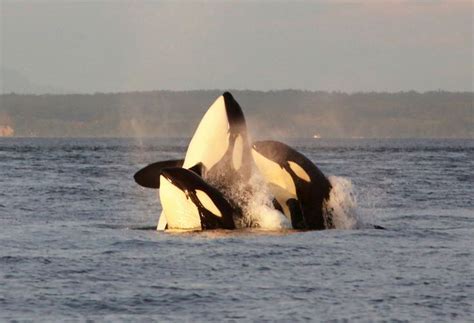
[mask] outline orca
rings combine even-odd
[[[243,191],[249,190],[247,184],[251,175],[252,163],[251,152],[245,119],[241,107],[229,92],[225,92],[211,105],[201,120],[189,144],[182,167],[189,168],[200,165],[200,174],[205,181],[221,191],[234,208],[238,208],[241,203],[232,196],[232,191],[237,187]],[[166,212],[163,210],[158,223],[157,230],[163,230],[167,227]]]
[[[182,167],[188,169],[198,167],[192,170],[196,172],[206,181],[218,188],[234,206],[240,204],[233,200],[230,193],[234,187],[244,187],[250,178],[252,166],[251,152],[245,119],[241,107],[229,92],[225,92],[211,105],[201,120],[189,144],[184,160],[170,160],[153,163],[145,167],[136,173],[134,177],[138,184],[145,187],[160,189],[160,175],[162,170],[167,167]],[[162,212],[156,230],[163,230],[166,226],[166,214]]]
[[[147,188],[160,189],[160,181],[161,171],[166,168],[178,167],[182,167],[184,159],[178,159],[176,160],[168,160],[156,162],[148,165],[138,171],[134,174],[134,178],[137,184]],[[166,217],[163,211],[161,212],[156,229],[156,230],[161,231],[166,229]],[[202,163],[199,163],[190,168],[190,170],[201,176],[204,170]]]
[[[201,175],[208,180],[215,180],[220,183],[229,185],[237,180],[246,180],[250,177],[251,167],[251,157],[250,148],[245,119],[241,107],[229,92],[225,92],[211,105],[201,120],[190,142],[184,159],[159,161],[148,165],[138,171],[134,176],[135,180],[139,185],[149,188],[159,188],[159,177],[162,169],[168,167],[182,167],[188,169],[198,164],[202,165],[205,172]]]
[[[167,222],[165,212],[164,214],[164,210],[162,210],[156,228],[157,231],[162,231],[166,230],[167,226]],[[204,166],[201,164],[203,163],[199,163],[197,164],[189,169],[189,170],[194,172],[195,173],[200,176],[202,176],[202,172],[204,171]],[[160,177],[161,175],[161,170],[160,172]]]
[[[182,167],[185,159],[177,159],[175,160],[171,160],[159,161],[148,165],[144,167],[138,171],[134,174],[134,178],[135,182],[141,186],[148,188],[156,189],[160,189],[160,178],[161,172],[164,168],[177,167]],[[162,211],[157,224],[156,229],[160,231],[165,230],[166,226],[166,217]]]
[[[329,198],[329,194],[332,187],[329,181],[323,173],[309,159],[286,144],[276,141],[259,141],[252,144],[252,155],[255,163],[260,172],[268,184],[270,190],[278,203],[277,205],[290,220],[294,229],[302,229],[319,230],[333,228],[332,220],[323,216],[323,202]]]
[[[191,140],[187,150],[183,165],[184,168],[189,168],[201,162],[206,171],[202,174],[204,179],[225,188],[238,182],[245,181],[250,178],[252,160],[246,124],[244,116],[241,107],[229,92],[225,92],[209,108],[201,120]]]
[[[192,171],[184,168],[166,168],[161,171],[160,182],[160,189],[159,193],[164,215],[166,213],[167,229],[190,230],[231,229],[235,229],[233,216],[238,216],[239,211],[231,206],[220,191],[204,181],[199,175]]]

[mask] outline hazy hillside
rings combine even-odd
[[[474,92],[442,92],[358,93],[354,94],[284,90],[267,92],[251,91],[231,91],[242,107],[252,134],[257,137],[310,137],[317,133],[324,137],[390,137],[394,138],[419,137],[474,138],[474,110],[473,106]],[[15,136],[113,136],[153,136],[172,137],[191,136],[206,108],[223,92],[219,90],[178,92],[164,91],[121,93],[109,93],[58,95],[26,95],[8,94],[0,95],[0,127],[12,127]]]

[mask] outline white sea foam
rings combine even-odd
[[[323,214],[326,219],[331,218],[333,224],[336,229],[355,229],[367,227],[372,225],[367,223],[366,218],[360,211],[358,207],[357,198],[351,180],[345,177],[329,176],[328,178],[332,186],[330,194],[329,200],[324,202],[323,209]]]
[[[274,208],[272,201],[273,197],[269,191],[267,185],[258,171],[254,170],[248,183],[243,187],[234,187],[224,194],[236,203],[242,208],[242,217],[236,220],[236,226],[240,228],[250,227],[265,230],[274,230],[291,228],[291,224],[284,214]]]
[[[244,213],[246,217],[250,218],[251,222],[256,224],[256,227],[266,230],[270,230],[291,228],[290,222],[284,214],[274,208],[272,201],[273,197],[268,190],[267,186],[262,177],[258,172],[254,171],[250,181],[250,184],[252,188],[252,193],[249,199]]]
[[[352,182],[347,178],[335,176],[328,177],[332,187],[329,198],[323,205],[323,214],[326,220],[332,219],[332,223],[336,229],[352,229],[356,227],[358,222],[357,205],[357,201],[353,191]]]
[[[282,213],[274,208],[272,201],[273,197],[268,188],[266,183],[261,175],[258,171],[254,170],[249,182],[243,187],[234,187],[224,195],[229,198],[242,207],[243,216],[235,221],[238,228],[245,228],[249,227],[267,230],[290,229],[291,224],[288,218]],[[364,215],[359,210],[356,196],[353,185],[350,179],[344,177],[334,176],[329,176],[328,178],[332,186],[329,198],[323,205],[323,214],[326,219],[332,219],[333,226],[337,229],[357,229],[371,226],[367,222]]]
[[[358,207],[357,198],[353,185],[350,179],[344,177],[330,176],[328,178],[332,186],[329,199],[323,206],[323,213],[326,218],[330,216],[333,224],[336,229],[357,229],[372,226],[367,223],[365,215],[361,213]],[[284,214],[274,209],[272,201],[273,197],[269,191],[265,182],[259,173],[254,171],[250,183],[253,193],[246,196],[245,201],[244,216],[242,226],[246,226],[250,223],[252,227],[269,230],[291,228],[291,224]]]

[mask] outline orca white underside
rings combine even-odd
[[[162,217],[164,213],[166,215],[164,220],[167,222],[168,229],[175,229],[198,230],[202,229],[199,211],[195,204],[187,197],[186,193],[181,190],[168,181],[165,177],[160,176],[160,198],[163,210]],[[160,222],[162,221],[160,216]]]
[[[296,189],[295,184],[290,174],[282,167],[277,163],[265,157],[254,149],[252,149],[252,153],[253,159],[258,169],[265,180],[271,193],[277,200],[281,206],[285,215],[291,219],[291,215],[287,203],[288,199],[297,199]]]
[[[224,97],[220,96],[211,106],[201,120],[192,138],[187,150],[183,166],[183,168],[189,168],[200,162],[204,165],[205,169],[209,170],[213,166],[222,158],[228,149],[229,141],[229,122],[226,111]]]

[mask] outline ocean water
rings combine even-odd
[[[342,229],[307,232],[272,230],[211,231],[198,233],[166,233],[150,230],[156,223],[161,209],[155,191],[139,187],[133,180],[133,174],[144,165],[162,159],[181,158],[185,151],[187,139],[36,139],[0,138],[0,321],[16,320],[53,321],[75,320],[122,321],[318,321],[339,320],[362,321],[473,321],[474,247],[474,144],[472,140],[301,140],[286,141],[315,162],[326,175],[334,177],[353,193],[351,210],[366,222],[384,226],[388,230],[360,229]]]

